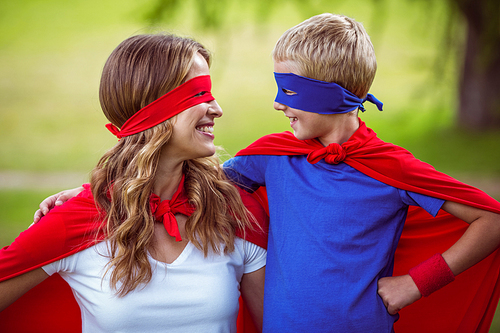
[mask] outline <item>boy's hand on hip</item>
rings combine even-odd
[[[389,314],[394,315],[398,313],[403,308],[411,304],[421,298],[422,296],[420,292],[410,276],[408,275],[381,278],[378,282],[378,293],[387,309]]]

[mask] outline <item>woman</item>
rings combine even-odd
[[[108,129],[119,138],[119,142],[102,157],[92,173],[90,186],[75,199],[53,211],[35,226],[41,228],[48,224],[65,223],[65,231],[77,226],[98,231],[93,239],[106,241],[79,244],[66,253],[71,256],[53,262],[40,260],[45,265],[20,275],[8,271],[8,255],[16,252],[16,243],[0,252],[0,278],[8,279],[0,283],[0,310],[4,309],[21,295],[54,273],[59,273],[70,285],[82,311],[82,332],[110,331],[181,332],[235,332],[240,288],[259,327],[261,320],[265,250],[236,236],[250,226],[249,217],[236,188],[225,179],[215,152],[213,131],[214,119],[222,116],[222,111],[210,92],[211,86],[209,72],[210,56],[203,46],[193,40],[167,35],[140,35],[125,40],[113,52],[105,64],[100,84],[100,100],[103,111],[112,124],[107,125]],[[94,221],[103,221],[101,228]]]

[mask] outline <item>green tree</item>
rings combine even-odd
[[[500,1],[496,0],[448,0],[453,10],[457,10],[465,20],[467,24],[465,43],[463,49],[463,59],[460,72],[459,92],[460,100],[458,114],[458,119],[461,126],[475,130],[479,130],[490,127],[500,128]]]

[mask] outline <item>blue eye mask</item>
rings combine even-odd
[[[381,112],[383,104],[369,93],[365,99],[360,99],[355,95],[337,84],[317,80],[301,76],[291,73],[274,73],[278,88],[278,92],[275,101],[294,109],[321,114],[333,114],[346,113],[354,110],[358,107],[363,113],[365,110],[363,103],[367,101],[374,103]],[[285,91],[289,91],[288,95]]]

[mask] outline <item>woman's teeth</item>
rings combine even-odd
[[[201,127],[196,127],[196,131],[197,130],[202,132],[213,133],[213,126],[199,126]]]

